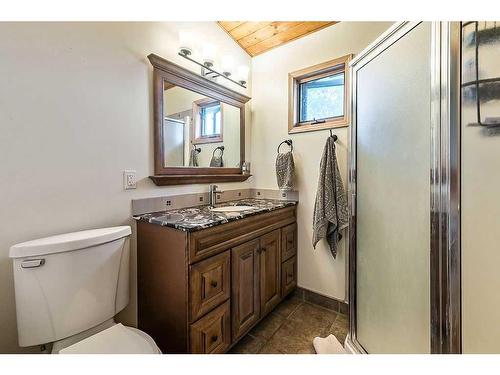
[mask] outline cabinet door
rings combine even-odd
[[[230,301],[226,302],[209,313],[190,326],[190,352],[196,354],[201,354],[224,353],[229,347],[231,343],[230,328]]]
[[[260,239],[260,283],[261,315],[264,315],[271,311],[280,301],[280,283],[281,279],[280,274],[281,269],[280,265],[280,231],[279,229],[264,235]]]
[[[281,261],[283,262],[287,260],[296,255],[297,251],[297,238],[296,223],[287,226],[281,229]]]
[[[232,307],[232,327],[233,341],[245,334],[260,317],[259,282],[259,270],[260,266],[259,261],[260,244],[259,240],[254,240],[233,248],[231,253],[232,273],[232,289],[231,293]]]

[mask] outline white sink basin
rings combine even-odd
[[[222,207],[212,208],[211,211],[216,212],[239,212],[253,209],[255,207],[249,206],[224,206]]]

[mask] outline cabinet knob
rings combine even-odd
[[[217,281],[211,281],[211,285],[213,288],[217,287],[218,283]]]
[[[266,247],[262,247],[261,250],[261,251],[265,252],[266,251]]]
[[[218,335],[212,335],[211,337],[211,341],[214,342],[216,342],[218,338]]]
[[[293,278],[293,273],[288,273],[287,276],[289,278]]]

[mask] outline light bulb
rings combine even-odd
[[[216,48],[213,44],[209,43],[205,43],[203,46],[203,64],[209,67],[212,67],[214,63],[216,52]]]
[[[230,76],[234,65],[234,61],[232,57],[230,56],[224,56],[222,59],[221,65],[222,67],[222,71],[225,76]]]
[[[179,34],[179,52],[183,55],[187,56],[191,54],[192,54],[192,41],[193,39],[191,33],[186,31],[180,31]]]
[[[242,65],[238,67],[237,76],[238,81],[242,84],[244,85],[248,80],[249,71],[249,67],[245,65]]]

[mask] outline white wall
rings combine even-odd
[[[255,57],[252,61],[252,170],[255,175],[253,183],[254,187],[277,189],[274,164],[276,156],[276,147],[282,140],[291,138],[293,141],[297,180],[296,188],[300,193],[300,200],[298,208],[298,282],[299,286],[342,300],[346,298],[345,289],[346,243],[343,239],[336,260],[333,259],[324,241],[317,245],[316,250],[312,249],[312,217],[318,178],[320,157],[329,131],[320,131],[291,135],[287,134],[287,113],[288,73],[352,53],[358,53],[390,26],[391,23],[342,22]],[[344,183],[347,185],[348,127],[333,131],[338,135],[337,148],[337,156]]]
[[[231,54],[238,64],[250,65],[250,58],[213,22],[199,23],[0,23],[0,195],[2,202],[0,249],[0,353],[26,351],[17,347],[17,338],[12,267],[8,254],[9,247],[16,243],[59,233],[108,226],[131,224],[131,199],[144,197],[205,191],[204,185],[157,188],[147,177],[153,173],[153,159],[152,68],[145,56],[152,52],[196,71],[196,66],[177,56],[177,30],[190,28],[195,34],[217,45],[219,52]],[[126,323],[135,324],[136,314],[135,291],[135,237],[132,242],[132,302],[122,316]],[[126,191],[122,190],[122,172],[126,169],[137,169],[138,190]],[[250,185],[245,183],[226,185],[223,189]]]

